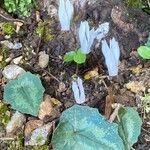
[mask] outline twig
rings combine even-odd
[[[62,82],[60,80],[53,75],[51,74],[49,69],[48,68],[49,71],[43,70],[44,71],[54,79],[59,83]]]
[[[15,138],[7,137],[1,137],[0,140],[5,141],[10,141],[8,140],[12,141],[10,140],[15,140]]]
[[[0,11],[0,15],[3,19],[14,22],[19,22],[26,23],[24,21],[20,19],[15,19],[4,16]]]

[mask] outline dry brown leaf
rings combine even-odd
[[[61,106],[62,105],[60,101],[55,98],[51,98],[51,103],[52,101],[53,106]]]
[[[141,73],[142,71],[142,65],[137,65],[139,66],[134,66],[129,69],[131,70],[133,74],[137,74],[137,75]]]
[[[51,100],[52,99],[50,95],[45,94],[43,102],[41,103],[38,117],[42,120],[43,120],[45,116],[50,114],[53,109],[53,104]]]
[[[145,88],[142,82],[136,81],[130,81],[130,82],[126,84],[126,88],[130,90],[135,93],[137,93],[141,91],[145,91]]]
[[[26,123],[24,132],[25,136],[31,135],[29,134],[35,129],[42,126],[43,125],[43,121],[39,120],[31,120]]]
[[[84,74],[84,79],[87,80],[88,80],[99,75],[98,72],[98,68],[97,67],[93,69],[94,70],[89,71]]]

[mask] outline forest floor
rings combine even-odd
[[[55,1],[44,0],[44,1],[38,3],[39,16],[34,8],[30,17],[27,18],[18,18],[24,20],[24,24],[21,27],[18,33],[13,34],[8,40],[14,42],[21,42],[23,46],[21,49],[16,50],[10,49],[4,55],[2,52],[2,45],[0,48],[0,55],[3,55],[3,60],[1,61],[0,78],[0,103],[3,103],[3,94],[5,81],[2,74],[2,71],[7,65],[12,64],[15,58],[22,56],[22,60],[18,65],[22,67],[25,70],[40,75],[43,85],[45,89],[45,93],[58,100],[61,102],[61,106],[54,108],[53,113],[42,120],[46,123],[59,119],[61,112],[75,104],[75,102],[71,86],[72,77],[75,73],[79,76],[84,79],[84,75],[89,71],[96,70],[96,75],[87,80],[84,80],[84,85],[87,102],[83,104],[91,107],[98,108],[99,112],[104,115],[106,112],[105,107],[107,102],[106,98],[108,94],[112,94],[115,103],[120,103],[126,106],[131,106],[137,109],[143,121],[142,130],[137,143],[132,147],[136,150],[150,150],[150,114],[146,114],[144,118],[143,109],[141,106],[141,97],[146,93],[150,92],[150,60],[144,60],[137,54],[137,48],[147,40],[150,30],[150,15],[138,9],[127,7],[121,2],[108,0],[102,0],[90,5],[87,5],[77,21],[78,25],[81,20],[89,20],[95,27],[104,22],[109,22],[110,26],[110,30],[105,38],[108,40],[114,36],[118,41],[121,53],[118,77],[113,78],[109,78],[103,55],[102,56],[101,49],[94,44],[92,52],[88,55],[85,63],[77,67],[74,63],[63,63],[63,57],[66,52],[76,47],[74,37],[76,33],[61,33],[60,24],[58,20],[57,11],[58,6]],[[2,122],[0,125],[0,149],[4,150],[7,149],[36,149],[33,147],[18,148],[14,147],[18,141],[3,140],[1,137],[6,137],[6,131],[5,126]],[[40,38],[35,32],[38,26],[37,17],[38,15],[48,29],[49,28],[48,34]],[[42,68],[38,65],[39,61],[38,59],[40,51],[45,51],[45,53],[49,55],[49,62],[47,68]],[[18,17],[11,14],[5,14],[3,9],[0,8],[1,12],[6,18],[0,16],[0,23],[7,22],[13,23]],[[0,41],[6,40],[6,35],[0,32]],[[7,105],[8,111],[11,117],[14,111],[9,105]],[[32,116],[26,115],[26,121],[36,118]],[[6,62],[4,61],[9,58],[12,60]]]

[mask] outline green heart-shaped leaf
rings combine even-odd
[[[116,123],[110,123],[101,115],[99,113],[97,109],[88,107],[89,106],[84,106],[74,105],[74,106],[64,111],[61,116],[59,124],[55,130],[53,134],[52,141],[52,145],[54,150],[106,150],[125,150],[124,147],[123,142],[119,135],[118,134],[118,127]]]
[[[34,116],[37,116],[39,110],[40,104],[43,98],[44,89],[38,76],[34,75],[29,72],[26,72],[22,74],[17,78],[19,79],[9,81],[5,86],[4,89],[4,99],[7,103],[11,104],[12,108],[16,109],[16,110],[21,112],[23,113],[30,114]]]
[[[142,122],[140,117],[139,116],[138,112],[133,109],[134,108],[128,107],[124,107],[119,110],[119,122],[117,119],[115,120],[118,125],[119,129],[119,134],[122,139],[123,139],[125,148],[126,150],[130,150],[132,146],[135,142],[137,142],[139,134],[140,136]]]

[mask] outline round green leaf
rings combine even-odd
[[[53,134],[52,141],[52,145],[54,150],[106,150],[124,150],[124,148],[122,140],[118,134],[118,128],[117,124],[113,123],[109,123],[102,115],[100,115],[97,109],[88,107],[89,106],[84,106],[74,105],[74,106],[64,111],[61,116],[59,124],[55,130]]]
[[[123,139],[124,145],[126,150],[130,150],[132,145],[136,142],[137,142],[138,138],[139,134],[140,136],[142,122],[140,117],[139,116],[138,112],[133,109],[134,108],[128,107],[124,107],[126,108],[121,108],[119,111],[119,122],[117,119],[116,122],[118,124],[119,130],[119,134],[122,139]]]
[[[144,59],[150,59],[150,48],[146,46],[140,46],[137,50],[139,55]]]
[[[74,56],[74,60],[77,64],[81,64],[85,62],[86,58],[86,54],[82,53],[80,49],[79,48]]]
[[[74,55],[76,54],[75,51],[69,51],[71,52],[67,52],[64,56],[64,62],[69,62],[74,60]]]
[[[26,72],[22,74],[17,78],[19,79],[9,81],[5,86],[4,89],[4,99],[7,103],[11,104],[12,108],[16,109],[16,110],[21,112],[23,113],[30,114],[37,117],[40,105],[40,104],[43,98],[44,88],[42,85],[40,80],[38,76],[34,75],[29,72]]]

